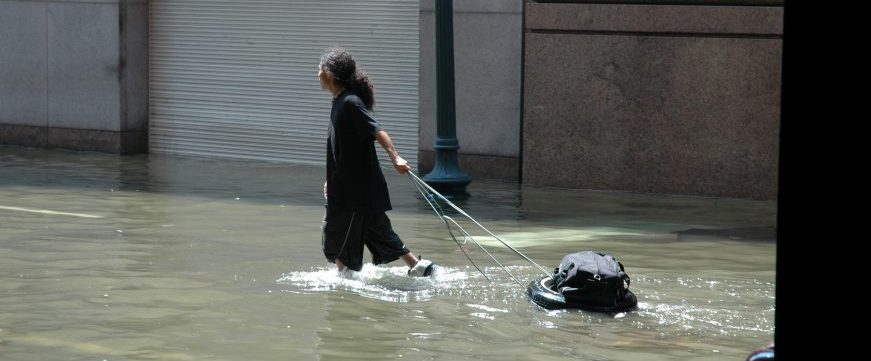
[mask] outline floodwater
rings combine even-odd
[[[581,311],[548,311],[529,302],[523,287],[470,243],[464,246],[489,281],[466,258],[408,178],[387,172],[394,208],[388,215],[410,249],[441,266],[433,278],[409,279],[400,260],[383,266],[366,265],[360,274],[341,278],[320,251],[323,168],[308,166],[153,155],[123,156],[0,146],[0,360],[568,360],[739,360],[774,339],[776,202],[551,189],[480,180],[469,185],[470,199],[457,204],[488,229],[548,270],[556,266],[564,254],[582,250],[608,251],[624,264],[640,306],[636,311],[611,315]],[[540,270],[483,236],[480,240],[524,284],[541,275]]]

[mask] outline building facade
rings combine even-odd
[[[377,114],[393,136],[402,155],[416,163],[423,175],[432,167],[435,130],[435,0],[355,1],[288,0],[284,1],[125,0],[45,1],[0,0],[0,143],[123,153],[153,152],[321,164],[329,105],[315,78],[317,59],[324,48],[336,45],[350,48],[376,82]],[[457,131],[461,167],[474,179],[498,179],[542,186],[763,199],[776,199],[784,1],[568,1],[484,0],[454,2],[454,30]]]

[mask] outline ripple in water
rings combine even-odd
[[[341,274],[333,267],[319,267],[309,271],[289,272],[275,282],[291,286],[285,292],[297,293],[328,292],[335,291],[348,292],[369,298],[398,303],[425,301],[440,297],[456,298],[469,308],[469,316],[489,320],[506,312],[533,312],[536,325],[544,329],[575,327],[576,323],[605,322],[609,319],[620,320],[640,330],[648,330],[675,337],[688,336],[737,336],[756,333],[773,333],[773,285],[762,281],[720,278],[695,278],[637,275],[633,280],[633,290],[639,298],[638,310],[610,315],[573,309],[567,310],[545,310],[528,301],[524,287],[520,287],[499,268],[483,268],[493,282],[489,282],[473,268],[439,267],[431,278],[407,277],[405,266],[389,267],[366,264],[360,272]],[[509,270],[521,280],[530,280],[539,276],[533,267],[509,266]]]
[[[339,272],[333,267],[322,267],[306,271],[285,273],[276,283],[295,286],[297,288],[286,291],[299,293],[320,292],[337,290],[351,292],[366,297],[392,302],[406,302],[428,300],[437,295],[473,287],[479,287],[482,280],[486,282],[480,275],[471,274],[459,269],[441,266],[436,268],[432,276],[428,277],[407,277],[407,268],[402,266],[394,267],[377,266],[370,264],[365,264],[360,272]]]

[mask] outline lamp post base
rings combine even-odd
[[[441,149],[437,149],[435,163],[431,172],[425,175],[422,179],[429,185],[447,198],[452,199],[465,199],[470,197],[466,190],[466,186],[471,183],[471,178],[460,169],[458,165],[456,149],[445,150]]]
[[[471,196],[466,190],[466,186],[472,181],[467,175],[465,178],[445,179],[435,179],[431,177],[432,173],[430,173],[422,178],[425,182],[449,200],[463,200],[467,199]]]

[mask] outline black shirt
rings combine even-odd
[[[359,97],[351,92],[345,91],[333,100],[327,143],[327,173],[328,205],[333,207],[374,212],[383,212],[392,209],[386,182],[377,157],[374,145],[374,134],[382,129],[377,121]]]

